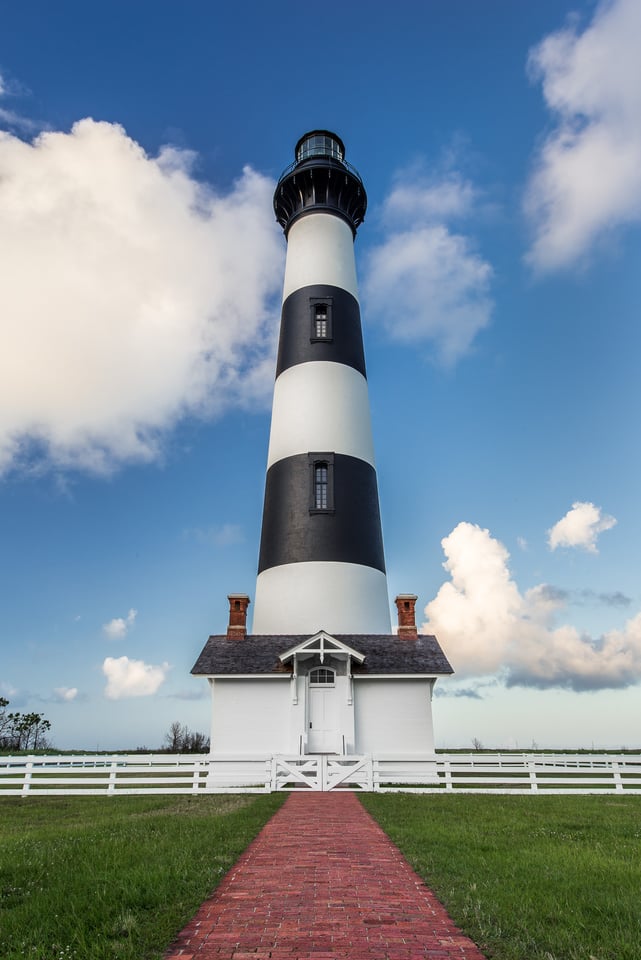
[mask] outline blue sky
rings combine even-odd
[[[301,133],[319,126],[337,131],[365,181],[370,206],[356,243],[390,594],[416,592],[425,629],[438,634],[457,671],[434,702],[437,745],[609,747],[641,747],[640,447],[638,442],[641,254],[641,11],[636,1],[515,3],[509,0],[344,4],[339,14],[293,4],[123,3],[25,3],[3,7],[0,40],[0,325],[0,691],[16,709],[45,712],[57,746],[79,748],[157,747],[174,719],[205,731],[209,725],[208,689],[188,673],[207,635],[226,628],[228,592],[254,592],[280,295],[285,247],[270,210],[273,187]]]

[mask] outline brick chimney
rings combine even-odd
[[[246,635],[246,631],[247,609],[250,603],[250,599],[248,595],[242,594],[229,594],[228,599],[230,604],[229,621],[227,629],[227,638],[243,639]]]
[[[418,635],[415,617],[415,606],[417,599],[417,595],[405,594],[401,594],[396,597],[395,601],[398,612],[398,637],[406,639],[416,639]]]

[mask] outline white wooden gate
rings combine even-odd
[[[373,766],[371,757],[355,756],[310,755],[289,757],[277,756],[272,758],[271,790],[305,790],[328,791],[339,788],[373,790]]]

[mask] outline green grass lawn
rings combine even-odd
[[[156,960],[285,797],[281,795],[241,796],[0,799],[0,960]],[[641,960],[641,797],[434,796],[359,794],[364,803],[443,902],[457,923],[494,960]]]
[[[0,959],[5,960],[150,960],[158,958],[284,799],[284,795],[238,796],[211,796],[198,797],[36,798],[25,800],[6,798],[0,800]]]
[[[585,796],[534,797],[520,796],[426,796],[362,794],[360,799],[444,904],[457,924],[494,960],[641,960],[641,797]]]

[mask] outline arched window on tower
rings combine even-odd
[[[328,467],[327,463],[320,462],[315,464],[314,471],[314,507],[318,510],[326,510],[328,506]]]
[[[310,487],[309,494],[309,507],[310,513],[334,513],[334,453],[308,453]]]
[[[332,309],[332,298],[310,298],[311,318],[311,323],[310,338],[312,342],[331,342],[333,338]]]
[[[327,308],[326,304],[316,304],[315,309],[315,335],[317,339],[326,339],[327,335]]]

